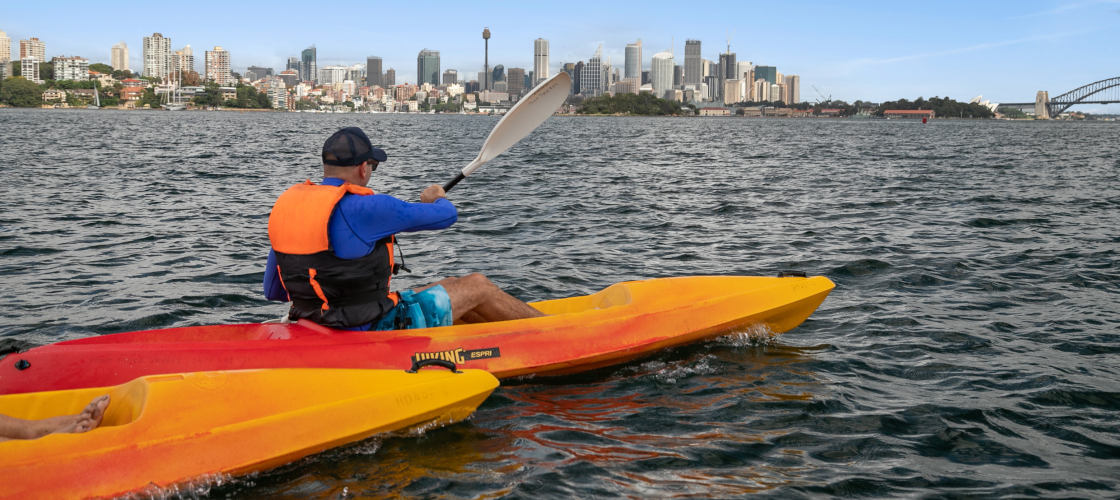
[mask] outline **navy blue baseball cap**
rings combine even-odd
[[[347,127],[336,132],[325,141],[322,152],[322,160],[324,164],[336,166],[356,166],[368,160],[383,162],[387,160],[387,155],[384,150],[373,147],[367,135],[359,127]]]

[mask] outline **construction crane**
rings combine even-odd
[[[810,85],[816,93],[818,97],[818,99],[815,104],[819,104],[828,102],[832,102],[831,94],[826,98],[823,94],[820,89],[819,89],[814,85]]]

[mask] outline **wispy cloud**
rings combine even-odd
[[[845,64],[857,66],[884,65],[917,60],[954,55],[1034,42],[1055,40],[1083,34],[1089,31],[1076,31],[1078,32],[1055,33],[1002,41],[988,42],[960,48],[883,58],[863,58],[849,61]]]
[[[1060,15],[1072,11],[1100,5],[1115,5],[1120,4],[1120,0],[1093,0],[1060,5],[1054,8],[1042,11],[1018,15],[1010,17],[1009,19],[1018,19]]]

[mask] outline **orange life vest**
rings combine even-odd
[[[291,187],[276,200],[269,218],[268,231],[271,245],[276,255],[279,276],[292,302],[288,317],[293,320],[308,319],[326,326],[341,328],[360,326],[377,320],[386,311],[395,306],[398,295],[389,291],[393,265],[393,235],[380,240],[368,255],[355,259],[343,259],[334,255],[328,236],[328,222],[337,203],[347,194],[372,195],[373,190],[347,183],[340,186],[316,185],[308,181]]]

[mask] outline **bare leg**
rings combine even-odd
[[[83,411],[75,415],[60,416],[37,420],[25,420],[0,414],[0,441],[11,439],[35,439],[53,433],[79,433],[88,431],[99,426],[109,403],[109,395],[103,395],[91,401]]]
[[[451,299],[453,320],[457,322],[487,322],[529,318],[544,316],[544,314],[518,299],[503,291],[482,274],[476,273],[458,278],[447,278],[422,289],[441,284],[447,291]]]

